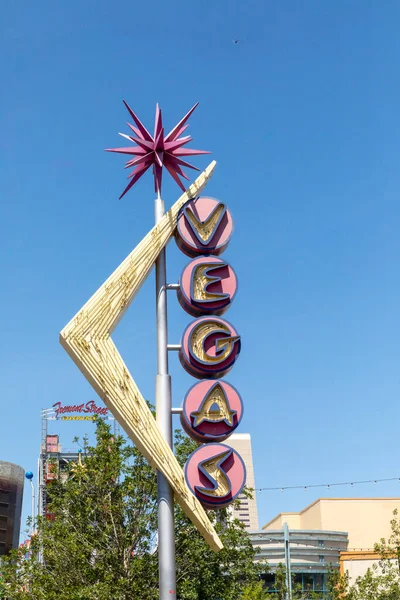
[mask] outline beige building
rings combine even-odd
[[[250,434],[245,433],[241,434],[232,434],[228,439],[226,443],[239,453],[243,460],[246,468],[246,486],[251,489],[255,490],[255,483],[252,453],[251,438]],[[234,517],[240,520],[246,527],[250,531],[257,531],[259,527],[258,520],[258,516],[256,492],[254,490],[252,499],[247,497],[243,494],[239,495],[240,505],[239,509],[233,509]]]
[[[378,562],[379,558],[374,551],[374,544],[382,538],[389,539],[391,532],[390,522],[393,517],[393,511],[400,508],[400,498],[320,498],[299,512],[281,513],[262,527],[264,532],[282,530],[284,523],[287,523],[290,530],[305,530],[346,532],[348,536],[348,548],[340,552],[340,566],[342,573],[347,571],[353,580]]]

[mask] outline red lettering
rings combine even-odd
[[[97,406],[93,400],[87,402],[84,412],[88,412],[93,413],[100,415],[107,415],[108,413],[108,408],[100,407]]]
[[[58,402],[53,405],[57,418],[62,414],[75,412],[80,413],[89,413],[101,415],[106,416],[108,413],[108,408],[104,407],[98,407],[93,400],[91,400],[85,404],[75,405],[67,405],[63,406],[61,402]]]

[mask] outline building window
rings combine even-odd
[[[305,591],[309,591],[313,590],[313,585],[314,581],[313,574],[308,574],[304,573],[303,576],[303,590]]]
[[[318,598],[325,598],[327,575],[316,573],[295,573],[293,576],[293,584],[298,587],[300,592],[314,592],[314,594],[318,593]],[[278,592],[275,588],[275,573],[264,575],[263,578],[266,584],[267,591],[272,594]],[[271,594],[271,600],[275,600],[276,596]]]
[[[319,592],[323,592],[325,591],[324,580],[324,575],[322,574],[315,573],[314,576],[314,591]]]
[[[324,540],[318,540],[318,546],[324,548],[325,546]]]

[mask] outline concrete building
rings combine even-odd
[[[246,486],[254,490],[253,494],[253,498],[248,498],[243,494],[239,495],[240,506],[238,509],[234,508],[233,513],[234,517],[240,520],[246,527],[250,531],[257,531],[259,527],[258,519],[257,500],[255,489],[255,480],[252,453],[251,438],[250,434],[244,433],[242,434],[232,434],[228,439],[226,443],[239,453],[243,460],[246,468]]]
[[[375,543],[383,537],[389,537],[391,531],[390,524],[395,509],[400,509],[400,498],[320,498],[299,512],[281,513],[262,527],[263,531],[281,529],[285,521],[291,529],[326,530],[347,531],[349,540],[349,549],[358,550],[373,549]]]
[[[322,599],[327,592],[328,576],[331,568],[339,570],[341,553],[348,545],[347,532],[297,529],[289,529],[285,523],[280,530],[269,530],[250,533],[250,538],[253,545],[257,550],[257,560],[267,560],[270,570],[264,577],[266,587],[272,595],[276,592],[275,585],[275,573],[279,564],[286,566],[287,580],[287,586],[301,586],[302,591],[311,591],[321,594]]]
[[[320,498],[299,512],[290,512],[280,513],[265,525],[260,532],[251,534],[252,544],[259,547],[257,558],[267,559],[272,569],[272,575],[269,582],[271,591],[273,590],[273,573],[279,563],[289,562],[289,567],[296,580],[308,589],[321,592],[321,599],[325,594],[326,575],[331,566],[340,569],[343,575],[347,571],[352,581],[380,560],[374,550],[374,544],[382,538],[389,539],[391,532],[390,522],[395,509],[400,509],[400,498]]]
[[[6,554],[13,548],[18,548],[20,531],[22,506],[25,475],[24,469],[21,467],[12,463],[0,461],[0,556]]]

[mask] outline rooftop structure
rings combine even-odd
[[[390,523],[395,509],[400,509],[400,498],[319,498],[299,512],[285,512],[279,514],[262,527],[263,531],[268,531],[281,529],[284,523],[287,523],[290,529],[303,530],[346,531],[348,535],[349,549],[373,549],[375,544],[383,537],[388,538],[391,532]]]

